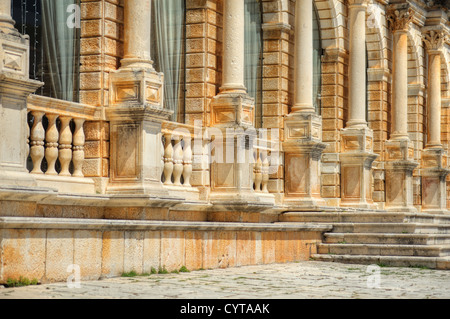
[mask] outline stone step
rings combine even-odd
[[[428,234],[412,234],[370,233],[325,233],[325,243],[331,243],[366,244],[387,244],[410,245],[439,245],[450,244],[450,235]]]
[[[309,222],[344,223],[391,223],[403,223],[405,220],[405,213],[363,213],[357,212],[335,213],[307,213],[298,212],[294,213],[285,213],[280,216],[280,222]]]
[[[450,257],[424,257],[402,256],[376,256],[354,255],[333,255],[313,254],[311,259],[319,261],[344,263],[349,264],[357,264],[374,265],[396,267],[426,267],[432,269],[450,270]]]
[[[336,233],[390,233],[421,234],[450,234],[450,225],[425,224],[413,223],[415,224],[409,223],[333,223],[333,232]]]
[[[325,254],[347,255],[388,256],[412,256],[435,257],[441,257],[450,256],[450,245],[434,245],[430,246],[418,245],[402,245],[370,244],[320,244],[318,247],[318,254]]]
[[[397,213],[375,212],[338,212],[328,213],[306,212],[293,212],[280,215],[280,222],[310,222],[333,223],[401,223],[405,222],[435,224],[450,224],[450,215],[436,215],[420,213],[415,214],[407,213]]]

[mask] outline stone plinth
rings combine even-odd
[[[421,170],[422,182],[422,211],[429,213],[447,213],[446,192],[446,178],[450,171],[448,168],[447,159],[447,152],[441,148],[428,148],[423,151],[422,158],[422,166]]]
[[[386,172],[386,204],[385,208],[389,211],[416,212],[417,210],[413,205],[413,171],[419,164],[413,160],[414,152],[414,148],[412,142],[407,139],[393,140],[385,142],[386,158],[385,168]]]
[[[253,126],[254,110],[254,100],[244,93],[233,93],[221,93],[211,101],[212,125],[211,134],[214,146],[211,167],[211,190],[210,199],[214,206],[214,209],[232,211],[261,211],[270,208],[274,205],[274,197],[270,194],[256,194],[253,188],[253,144],[256,138],[256,131]]]
[[[283,145],[283,150],[285,154],[285,196],[284,203],[293,209],[298,210],[319,210],[327,205],[321,197],[320,182],[320,176],[321,172],[320,161],[323,150],[326,148],[326,144],[322,142],[322,118],[314,113],[295,112],[285,118],[285,131],[286,136]]]
[[[341,168],[341,206],[348,207],[373,209],[377,206],[373,204],[372,193],[372,165],[378,155],[373,152],[373,131],[364,126],[360,128],[346,128],[341,131],[341,144],[342,153],[340,154]]]
[[[157,196],[167,196],[168,192],[164,190],[161,182],[162,168],[161,162],[163,151],[162,146],[161,125],[162,121],[167,120],[172,112],[162,108],[163,88],[163,82],[162,75],[154,71],[149,63],[150,68],[123,68],[111,74],[110,95],[110,106],[107,111],[107,116],[110,122],[111,164],[110,183],[107,189],[108,194],[151,194]]]

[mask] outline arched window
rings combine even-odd
[[[12,16],[16,23],[15,27],[21,34],[27,34],[30,38],[30,78],[44,82],[44,86],[37,91],[38,94],[69,101],[78,101],[80,53],[80,30],[78,21],[73,21],[74,14],[79,11],[79,0],[23,0],[19,1],[12,1]]]
[[[186,12],[185,0],[152,0],[152,36],[152,58],[154,61],[154,66],[157,71],[164,73],[164,104],[165,108],[174,111],[171,121],[184,122],[185,82],[185,22]]]
[[[261,127],[262,123],[262,60],[263,50],[262,27],[262,16],[261,1],[257,0],[245,0],[245,79],[244,83],[248,91],[248,94],[255,99],[255,127]]]
[[[313,57],[314,69],[313,88],[314,96],[313,94],[314,102],[314,106],[318,114],[322,113],[321,112],[321,100],[322,82],[322,78],[321,74],[322,70],[321,64],[322,54],[321,36],[320,25],[318,14],[316,9],[314,6],[313,23],[313,50],[314,54]]]

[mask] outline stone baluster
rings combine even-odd
[[[46,116],[48,120],[48,126],[46,134],[46,143],[45,156],[47,163],[47,168],[46,175],[58,175],[55,166],[56,162],[58,158],[58,144],[59,134],[58,129],[56,123],[58,116],[57,114],[47,114]]]
[[[255,185],[255,190],[256,192],[260,192],[261,191],[262,175],[262,166],[261,155],[259,150],[257,150],[256,164],[255,167],[255,177],[254,181]]]
[[[80,118],[75,118],[74,121],[75,125],[75,129],[73,139],[73,160],[74,170],[73,177],[84,177],[82,170],[85,157],[84,147],[85,143],[85,135],[83,127],[85,120]]]
[[[181,143],[181,137],[179,136],[174,136],[173,159],[174,167],[173,171],[174,185],[177,186],[182,186],[181,179],[181,178],[183,171],[183,149]]]
[[[31,131],[31,148],[30,155],[32,159],[33,165],[33,169],[31,173],[34,174],[43,174],[41,167],[42,161],[44,157],[45,153],[44,147],[45,131],[42,123],[43,117],[46,113],[35,111],[33,111],[32,114],[34,118],[34,122]]]
[[[165,180],[164,185],[172,185],[172,174],[174,169],[173,156],[174,151],[173,149],[172,142],[172,138],[171,134],[165,133],[167,134],[164,134],[165,143],[164,150],[164,176]]]
[[[63,116],[60,117],[61,125],[60,131],[59,148],[59,160],[61,165],[61,169],[60,176],[71,176],[69,169],[72,158],[72,133],[70,127],[71,117]]]
[[[193,168],[192,163],[192,158],[193,154],[192,149],[192,141],[190,136],[187,136],[183,138],[184,143],[183,158],[183,172],[184,186],[189,187],[191,187],[190,180],[192,174]]]
[[[261,152],[262,156],[262,181],[261,188],[262,192],[267,193],[268,193],[269,172],[269,163],[268,152],[269,151],[265,150]]]

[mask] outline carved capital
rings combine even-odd
[[[427,49],[430,53],[434,51],[437,52],[443,48],[443,44],[445,43],[448,36],[444,31],[445,30],[427,30],[422,34],[422,38],[425,44]]]
[[[410,24],[411,20],[412,22],[414,16],[414,12],[412,8],[407,5],[400,6],[390,6],[387,11],[386,17],[389,22],[389,26],[392,32],[399,31],[408,31]]]

